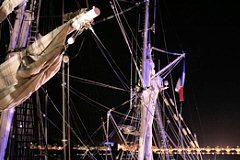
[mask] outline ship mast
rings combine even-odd
[[[0,129],[0,159],[4,159],[5,153],[7,147],[10,130],[14,113],[14,108],[10,108],[12,109],[9,109],[2,111],[1,116],[1,121],[0,119],[1,124]],[[22,39],[18,37],[24,37],[24,35],[20,35],[19,31],[22,23],[23,22],[24,12],[26,5],[25,0],[24,2],[23,0],[22,5],[17,11],[16,19],[14,25],[10,41],[9,48],[8,50],[10,51],[16,48],[18,43],[18,39]]]
[[[144,33],[143,45],[142,62],[142,74],[143,80],[142,85],[143,89],[141,109],[141,118],[139,143],[138,158],[139,160],[148,159],[146,160],[151,160],[153,159],[152,150],[152,124],[149,120],[153,118],[154,111],[153,111],[153,107],[154,108],[153,104],[149,101],[149,97],[148,96],[144,96],[144,92],[147,92],[147,90],[150,86],[151,76],[150,78],[151,62],[151,56],[149,44],[148,36],[149,16],[149,6],[150,0],[145,0],[145,12]],[[152,113],[149,112],[152,111]]]
[[[10,42],[9,43],[8,50],[9,52],[13,51],[17,49],[20,49],[25,47],[31,43],[36,40],[38,30],[38,16],[39,16],[41,0],[35,1],[37,0],[26,1],[28,0],[23,0],[18,9],[16,12],[16,16],[13,29],[11,32]],[[7,147],[10,130],[11,127],[15,108],[10,108],[12,109],[7,109],[1,112],[1,117],[0,138],[1,136],[0,143],[0,159],[4,159],[5,153],[5,151]],[[9,57],[13,56],[10,53]],[[28,2],[29,6],[27,8],[27,4]]]

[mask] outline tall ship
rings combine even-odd
[[[0,159],[12,159],[16,160],[35,159],[119,159],[124,160],[128,159],[149,160],[157,159],[164,160],[203,160],[196,136],[192,132],[183,118],[185,69],[185,58],[187,54],[181,49],[175,47],[167,46],[161,8],[160,2],[156,0],[120,0],[104,1],[90,0],[83,1],[37,0],[4,0],[0,5],[0,38],[1,46],[0,85],[0,108],[1,112],[0,133]]]

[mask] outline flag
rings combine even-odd
[[[182,102],[184,101],[183,92],[185,77],[185,61],[183,61],[183,72],[181,76],[178,80],[175,88],[175,91],[178,92],[179,96],[179,101]]]

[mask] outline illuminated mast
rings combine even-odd
[[[144,159],[151,160],[153,159],[152,150],[152,123],[151,118],[152,120],[153,116],[150,112],[154,107],[150,101],[149,100],[149,94],[147,93],[150,86],[151,76],[150,78],[151,64],[152,61],[151,56],[150,49],[148,46],[148,36],[149,16],[149,6],[150,0],[146,0],[145,3],[145,14],[144,35],[143,45],[142,62],[142,76],[143,80],[142,85],[143,89],[141,105],[141,121],[140,130],[139,145],[138,156],[138,160],[142,160]],[[156,111],[153,111],[153,115],[154,113]]]
[[[11,36],[8,50],[11,51],[12,51],[15,49],[26,47],[26,42],[28,35],[28,31],[31,23],[30,22],[31,14],[26,12],[25,13],[26,2],[25,0],[21,0],[22,4],[16,12],[17,13],[14,25]],[[10,108],[12,109],[5,109],[5,110],[1,112],[1,117],[0,124],[1,122],[0,129],[0,159],[4,159],[5,153],[5,151],[7,147],[10,130],[14,113],[14,108]]]

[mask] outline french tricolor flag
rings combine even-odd
[[[182,102],[184,101],[183,92],[185,77],[185,61],[183,61],[183,71],[182,76],[178,79],[175,89],[175,91],[179,93],[179,101]]]

